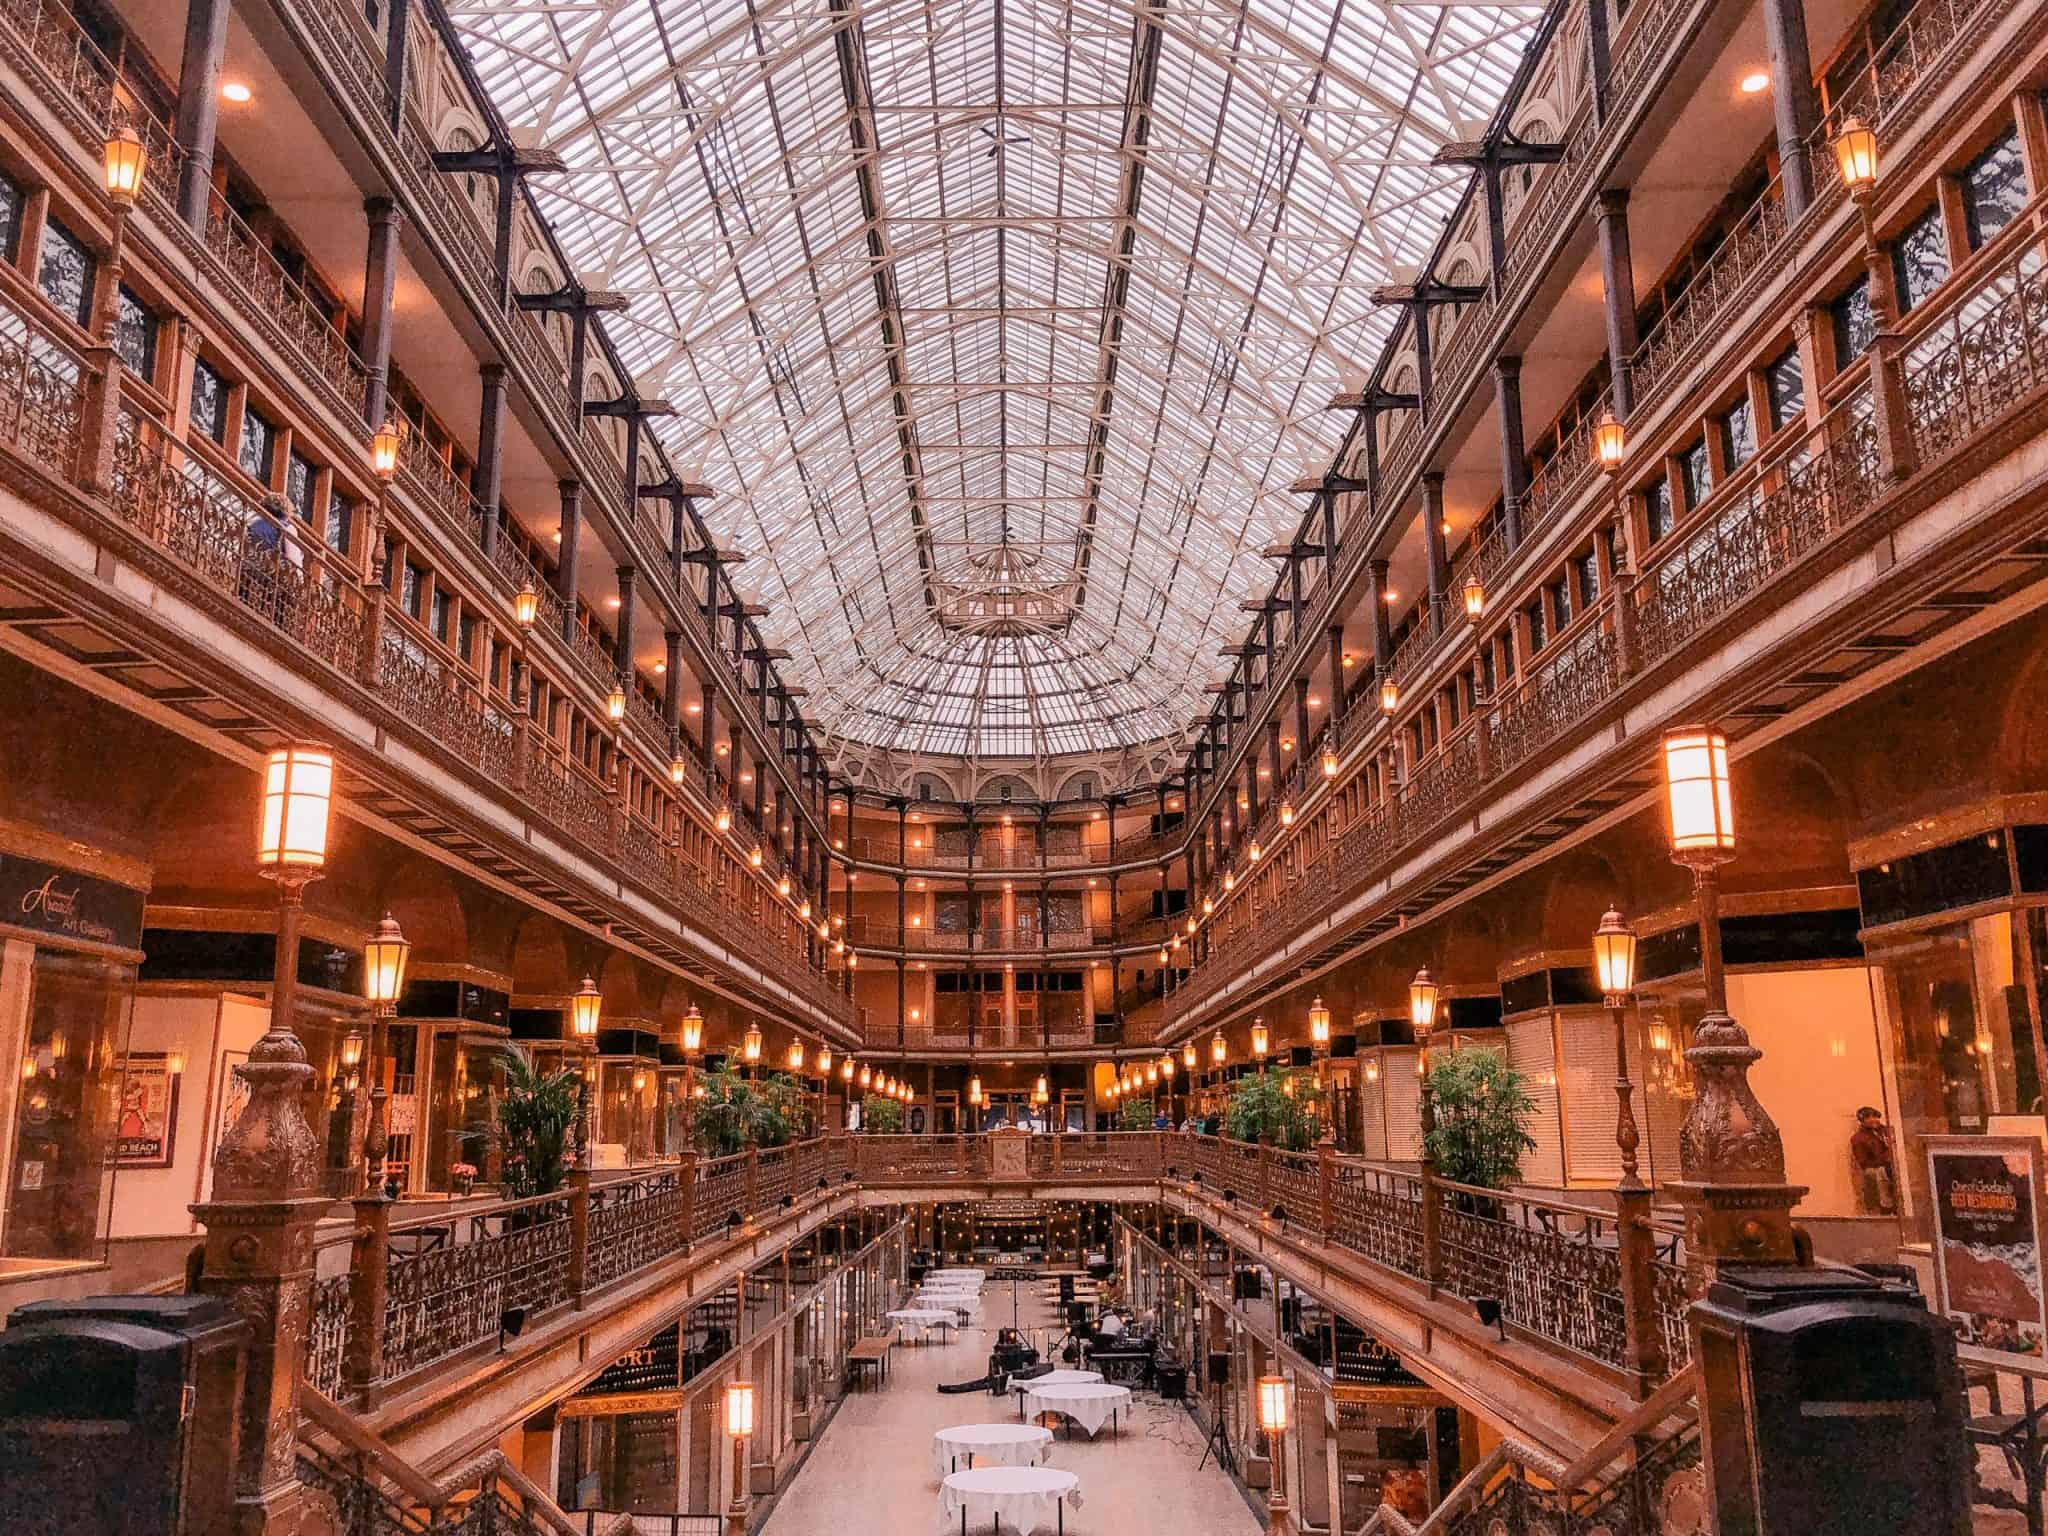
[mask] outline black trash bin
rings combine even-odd
[[[232,1528],[237,1427],[248,1328],[232,1307],[212,1296],[104,1296],[34,1303],[15,1309],[0,1340],[0,1504],[8,1536],[213,1536]]]
[[[1693,1310],[1707,1419],[1708,1469],[1719,1536],[1870,1536],[1874,1532],[1961,1536],[1969,1530],[1968,1449],[1964,1442],[1964,1401],[1954,1333],[1911,1286],[1844,1269],[1727,1269]]]

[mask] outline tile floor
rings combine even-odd
[[[945,1426],[1015,1418],[1015,1398],[937,1394],[936,1384],[970,1379],[983,1373],[994,1329],[1011,1319],[1010,1285],[989,1283],[978,1326],[960,1331],[949,1344],[898,1345],[885,1389],[850,1394],[781,1496],[764,1527],[764,1536],[931,1536],[959,1526],[942,1522],[931,1464],[931,1436]],[[1060,1428],[1047,1464],[1079,1474],[1084,1505],[1065,1520],[1066,1536],[1126,1536],[1139,1531],[1174,1536],[1257,1536],[1263,1529],[1236,1484],[1211,1461],[1199,1471],[1204,1434],[1184,1409],[1141,1392],[1114,1439],[1106,1428],[1096,1443]],[[1019,1317],[1042,1350],[1056,1334],[1048,1313],[1019,1285]],[[970,1536],[988,1536],[984,1525]]]

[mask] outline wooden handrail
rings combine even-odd
[[[1671,1416],[1686,1399],[1696,1397],[1700,1386],[1697,1366],[1690,1364],[1669,1378],[1595,1444],[1564,1470],[1556,1481],[1561,1490],[1572,1491],[1582,1486],[1608,1463],[1664,1418]]]
[[[488,1450],[437,1482],[416,1469],[378,1435],[364,1427],[315,1388],[301,1384],[298,1404],[303,1418],[366,1460],[406,1497],[437,1513],[491,1481],[507,1486],[516,1494],[529,1517],[561,1536],[585,1536],[580,1526],[498,1449]],[[636,1528],[632,1516],[620,1513],[598,1531],[597,1536],[631,1536]]]

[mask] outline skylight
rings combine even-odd
[[[771,610],[761,626],[829,735],[905,751],[1019,757],[1138,745],[1172,735],[1201,711],[1245,599],[1263,595],[1272,573],[1259,550],[1292,534],[1304,505],[1288,484],[1326,467],[1345,426],[1323,403],[1368,370],[1392,319],[1366,296],[1426,256],[1464,174],[1429,165],[1438,144],[1478,134],[1506,88],[1541,6],[1311,0],[1145,6],[1108,0],[598,0],[454,0],[450,11],[514,133],[560,152],[572,169],[533,184],[580,278],[634,301],[608,324],[627,367],[679,407],[657,427],[680,470],[719,489],[707,515],[718,538],[752,553],[741,580]]]

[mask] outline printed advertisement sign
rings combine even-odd
[[[1929,1139],[1929,1153],[1940,1305],[1957,1328],[1960,1342],[1978,1348],[2041,1357],[2048,1337],[2048,1307],[2044,1307],[2038,1199],[2041,1175],[2041,1145],[2031,1138],[1960,1137]]]
[[[119,1167],[167,1168],[173,1165],[180,1073],[172,1071],[167,1053],[134,1053],[119,1059],[120,1105],[114,1160]]]

